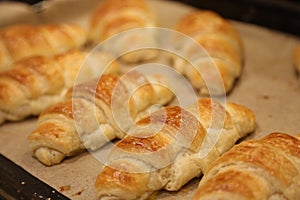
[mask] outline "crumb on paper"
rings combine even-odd
[[[270,99],[271,98],[267,95],[263,95],[262,98],[266,100]]]
[[[81,191],[79,191],[72,195],[73,196],[78,196],[82,194],[84,190],[83,188]]]
[[[70,185],[63,185],[65,186],[60,186],[59,188],[60,192],[63,192],[68,191],[72,188],[71,187]]]

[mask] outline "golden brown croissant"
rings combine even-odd
[[[65,157],[74,155],[86,149],[96,150],[108,142],[116,138],[122,138],[135,119],[146,113],[154,104],[165,104],[171,101],[173,94],[166,86],[166,81],[163,77],[154,75],[150,76],[145,76],[137,72],[131,72],[121,77],[113,75],[103,75],[97,80],[81,84],[74,87],[72,92],[67,93],[68,100],[52,106],[43,112],[39,117],[37,127],[29,136],[29,143],[35,157],[39,159],[43,164],[50,165],[60,163]]]
[[[103,72],[108,73],[115,73],[118,71],[119,67],[118,63],[114,62],[108,67],[109,62],[113,60],[113,56],[111,54],[102,52],[96,52],[88,57],[88,53],[74,50],[67,51],[68,52],[50,57],[38,56],[33,56],[25,58],[13,64],[14,65],[10,69],[0,73],[0,123],[2,123],[6,120],[17,121],[29,116],[30,115],[37,115],[49,106],[62,100],[67,90],[77,81],[84,81],[92,79],[95,75]]]
[[[92,16],[90,22],[90,39],[97,44],[114,35],[122,32],[138,28],[152,27],[156,25],[155,16],[144,0],[106,0],[101,3]],[[116,40],[110,42],[108,46],[118,54],[126,54],[121,57],[125,62],[134,62],[151,59],[157,56],[157,52],[152,50],[140,50],[133,53],[126,53],[129,51],[133,51],[139,48],[153,47],[156,43],[154,36],[154,30],[148,30],[134,31],[128,32],[125,34],[120,34]]]
[[[153,193],[159,190],[164,189],[171,191],[179,190],[182,186],[193,178],[200,175],[205,172],[209,164],[234,145],[239,138],[243,137],[254,130],[255,126],[255,118],[253,113],[248,109],[240,105],[232,103],[227,103],[224,107],[211,99],[199,99],[196,104],[186,109],[176,106],[170,106],[159,110],[153,113],[148,117],[144,118],[137,122],[136,126],[130,129],[127,135],[112,148],[107,158],[106,165],[98,176],[95,186],[97,194],[100,199],[146,199]]]
[[[233,86],[235,79],[239,77],[241,72],[243,52],[241,39],[238,33],[233,26],[219,15],[211,11],[194,11],[184,16],[176,25],[174,29],[192,38],[196,42],[191,42],[191,40],[181,38],[174,41],[176,47],[184,59],[180,58],[177,56],[173,56],[173,67],[188,78],[195,89],[201,94],[221,95],[231,90]],[[187,63],[185,59],[192,63],[194,66]]]
[[[296,68],[296,69],[300,74],[300,45],[299,45],[295,48],[294,53],[294,64]]]
[[[71,24],[49,24],[45,25],[41,25],[37,26],[31,25],[14,25],[6,27],[0,30],[0,70],[8,69],[6,68],[15,61],[28,56],[35,55],[51,56],[56,54],[61,53],[74,48],[78,48],[83,45],[86,41],[86,33],[84,29],[79,26]]]
[[[193,199],[196,200],[220,199],[241,200],[264,199],[284,199],[295,200],[300,198],[300,145],[299,134],[298,138],[284,133],[273,133],[259,140],[251,140],[240,143],[234,147],[209,166],[209,168],[202,179],[199,187]]]

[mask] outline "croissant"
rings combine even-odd
[[[208,98],[204,98],[199,100],[194,105],[186,109],[176,106],[171,106],[163,108],[138,121],[134,127],[129,130],[127,135],[114,146],[110,151],[104,167],[96,180],[95,187],[97,194],[100,199],[147,199],[157,191],[163,189],[170,191],[174,191],[178,190],[186,183],[193,178],[201,175],[207,168],[210,163],[216,159],[223,153],[231,148],[238,139],[245,136],[254,130],[255,126],[255,116],[249,109],[240,105],[232,103],[228,103],[224,106],[213,100]]]
[[[68,50],[81,47],[86,41],[86,33],[84,29],[79,26],[72,24],[51,24],[35,26],[33,25],[27,25],[14,25],[6,27],[0,30],[0,71],[7,69],[11,63],[18,60],[32,55],[36,55],[51,56],[55,54],[62,53]]]
[[[259,140],[251,140],[243,142],[236,146],[210,165],[207,171],[201,181],[198,189],[193,199],[195,200],[214,199],[246,200],[259,199],[299,199],[300,195],[300,135],[296,137],[283,133],[273,133]]]
[[[12,121],[17,121],[25,118],[31,115],[37,115],[49,106],[62,100],[67,90],[77,81],[85,81],[93,78],[95,74],[101,73],[107,67],[106,73],[115,73],[118,71],[119,67],[118,63],[114,62],[108,67],[107,66],[113,58],[111,54],[103,52],[97,52],[88,57],[88,53],[74,50],[67,51],[68,52],[50,57],[38,56],[33,56],[22,59],[14,64],[10,69],[0,73],[0,124],[7,120]],[[80,76],[78,75],[80,71]]]
[[[115,40],[110,40],[109,44],[105,48],[105,50],[110,50],[115,52],[120,55],[122,60],[130,63],[152,59],[157,56],[157,52],[154,50],[144,49],[155,46],[156,42],[154,29],[142,29],[130,31],[128,30],[139,28],[152,27],[156,25],[156,20],[154,14],[144,0],[104,0],[94,12],[90,20],[90,40],[94,43],[99,43],[116,34],[126,31],[128,32],[118,35],[118,37],[114,37]],[[142,51],[138,49],[142,47]]]
[[[172,100],[173,94],[166,86],[167,82],[163,77],[156,75],[152,75],[146,76],[138,72],[131,72],[121,77],[111,74],[101,76],[98,81],[96,80],[78,85],[68,92],[66,96],[66,100],[50,107],[39,115],[37,126],[28,137],[30,146],[34,156],[46,165],[52,165],[60,163],[66,157],[75,155],[87,149],[94,151],[115,138],[120,138],[124,137],[125,133],[134,121],[144,115],[157,104],[164,105]]]
[[[175,37],[174,45],[176,49],[184,59],[183,59],[178,56],[172,56],[173,67],[179,72],[186,76],[193,86],[201,95],[205,95],[209,94],[214,95],[222,95],[232,89],[235,79],[240,76],[242,67],[243,51],[242,42],[240,36],[232,24],[231,24],[216,13],[208,10],[201,11],[194,11],[188,14],[178,21],[175,27],[175,30],[188,36],[189,38],[182,36]]]
[[[300,74],[300,45],[299,45],[295,48],[294,53],[294,64],[296,68],[296,69]]]

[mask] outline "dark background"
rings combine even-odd
[[[300,0],[171,0],[174,1],[178,1],[184,3],[203,9],[208,9],[216,11],[224,17],[227,18],[245,22],[259,25],[267,27],[272,29],[277,30],[295,35],[300,37]],[[30,4],[34,4],[40,2],[40,0],[18,0]]]
[[[215,11],[219,13],[224,17],[245,22],[261,25],[266,27],[284,32],[287,32],[295,35],[300,36],[300,0],[182,0],[181,2],[200,8],[205,9],[210,9]]]

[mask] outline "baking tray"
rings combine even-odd
[[[299,81],[292,62],[292,54],[295,47],[300,41],[296,35],[243,22],[232,20],[232,22],[242,36],[245,53],[245,62],[241,77],[237,80],[233,91],[227,95],[227,100],[245,105],[254,111],[257,119],[257,127],[254,133],[245,139],[258,139],[271,132],[278,131],[293,134],[300,133],[300,103],[300,90]],[[93,186],[97,176],[101,170],[101,163],[87,152],[66,160],[61,164],[50,167],[46,167],[33,158],[28,147],[27,137],[36,125],[36,118],[32,117],[18,123],[6,123],[0,127],[0,159],[1,163],[0,172],[0,192],[3,198],[22,199],[91,199],[95,199],[95,194]],[[83,1],[77,0],[68,1],[58,0],[53,0],[30,7],[17,8],[23,11],[18,15],[13,15],[4,22],[0,20],[0,25],[4,26],[7,23],[15,23],[19,22],[34,23],[59,22],[74,22],[87,27],[86,21],[98,0]],[[160,27],[172,28],[179,18],[197,8],[173,1],[166,1],[150,0],[149,3],[159,17]],[[156,199],[191,199],[197,187],[200,178],[196,178],[191,181],[178,192],[171,192],[161,191]],[[205,3],[197,5],[201,8],[207,8]]]
[[[0,198],[3,199],[46,199],[51,200],[49,199],[65,200],[69,199],[50,186],[46,184],[30,174],[25,170],[1,154],[0,155],[0,164],[1,162],[0,169]]]

